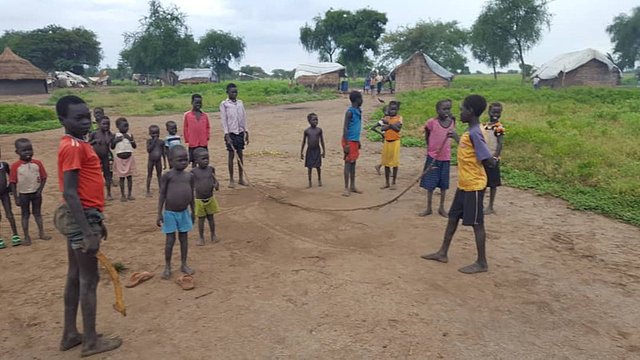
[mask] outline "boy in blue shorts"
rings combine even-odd
[[[486,272],[488,268],[485,251],[486,236],[483,219],[483,197],[487,182],[487,177],[484,166],[491,168],[495,167],[497,161],[492,155],[488,147],[480,125],[479,117],[485,110],[487,105],[484,97],[477,95],[471,95],[466,97],[460,109],[461,113],[460,118],[462,122],[470,124],[468,130],[460,137],[457,155],[458,167],[458,181],[456,193],[448,214],[448,222],[441,248],[435,253],[421,256],[427,260],[431,260],[448,263],[448,251],[460,219],[464,226],[473,226],[477,251],[477,259],[475,263],[458,270],[463,273],[470,274]],[[451,131],[449,137],[457,137],[455,131]]]
[[[166,235],[165,254],[165,269],[162,275],[163,280],[169,279],[171,275],[171,260],[173,247],[176,239],[175,233],[178,232],[178,238],[180,243],[181,261],[181,271],[189,276],[195,272],[187,266],[188,240],[187,234],[192,228],[194,217],[194,177],[192,173],[184,171],[189,163],[188,153],[185,147],[181,145],[176,145],[169,151],[169,160],[172,165],[172,169],[162,175],[160,183],[160,191],[157,224]]]

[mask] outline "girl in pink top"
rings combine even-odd
[[[451,151],[451,133],[455,134],[455,119],[451,113],[452,102],[448,99],[439,101],[436,105],[436,110],[439,117],[428,120],[424,127],[425,131],[425,141],[427,145],[427,155],[424,170],[430,169],[423,176],[420,183],[421,187],[427,190],[427,208],[418,215],[425,216],[432,214],[432,199],[435,188],[439,186],[441,194],[438,212],[442,217],[447,217],[447,213],[444,209],[444,203],[446,192],[449,186]]]

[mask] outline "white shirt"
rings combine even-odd
[[[248,132],[248,128],[245,109],[241,100],[231,101],[230,99],[226,99],[220,103],[220,112],[222,128],[225,135],[230,133],[237,134],[244,132]]]

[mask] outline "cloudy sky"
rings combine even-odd
[[[305,53],[299,42],[299,28],[329,8],[353,10],[367,7],[386,13],[389,20],[386,30],[396,30],[399,26],[411,25],[420,20],[456,20],[464,27],[470,27],[480,12],[484,1],[480,0],[409,0],[401,1],[353,0],[349,2],[330,0],[309,0],[305,1],[283,0],[274,1],[256,0],[233,1],[225,0],[160,0],[164,4],[176,4],[188,17],[188,24],[197,39],[209,29],[220,29],[243,37],[247,45],[246,54],[240,65],[255,65],[263,67],[267,71],[277,68],[291,69],[300,63],[313,62],[316,55]],[[14,0],[0,0],[0,30],[29,30],[51,24],[56,24],[66,27],[81,26],[96,32],[103,48],[103,65],[116,66],[118,55],[123,46],[123,32],[137,30],[139,19],[147,13],[147,1],[131,0],[28,0],[18,3]],[[539,65],[561,53],[590,47],[610,53],[612,46],[605,29],[615,16],[621,13],[629,13],[634,6],[638,6],[638,0],[552,0],[548,8],[553,15],[551,29],[545,33],[542,41],[525,55],[528,63]],[[476,63],[469,57],[470,70],[488,70],[485,66]],[[518,68],[515,63],[510,68]]]

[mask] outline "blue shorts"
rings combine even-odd
[[[185,211],[177,212],[164,210],[163,215],[163,219],[162,232],[166,234],[176,233],[176,231],[181,233],[188,232],[192,229],[193,224],[192,222],[191,215],[188,209],[183,210]]]
[[[450,161],[443,161],[435,160],[429,156],[427,156],[425,164],[423,171],[425,170],[434,162],[433,166],[422,178],[420,182],[420,187],[432,191],[437,187],[443,190],[449,189],[450,167]]]

